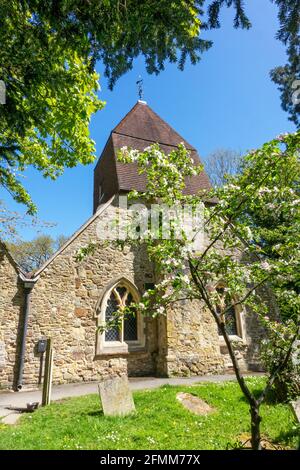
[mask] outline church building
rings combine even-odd
[[[155,272],[143,247],[125,246],[122,251],[111,244],[97,244],[95,251],[79,262],[76,256],[78,250],[89,243],[97,240],[97,225],[99,220],[113,218],[118,208],[118,197],[134,189],[141,191],[145,189],[145,176],[138,174],[136,164],[124,164],[117,161],[117,151],[124,146],[142,150],[153,143],[159,143],[164,152],[172,151],[181,141],[189,149],[194,160],[199,159],[196,149],[186,141],[164,121],[143,101],[139,101],[112,131],[94,170],[93,214],[75,234],[41,267],[32,276],[22,273],[10,255],[4,244],[0,244],[0,388],[10,388],[16,390],[38,387],[42,383],[44,354],[43,341],[51,338],[54,351],[53,383],[57,384],[84,381],[98,381],[104,377],[126,374],[130,376],[183,376],[221,373],[230,368],[230,362],[227,350],[213,319],[200,302],[183,300],[170,307],[166,316],[148,317],[139,313],[134,317],[124,320],[120,329],[112,328],[104,332],[99,328],[117,308],[138,300],[143,293],[155,284]],[[239,308],[232,310],[231,334],[236,341],[236,353],[242,368],[246,370],[256,370],[259,366],[257,349],[263,333],[254,316]],[[191,178],[186,189],[187,193],[192,194],[210,187],[209,177],[204,172]]]

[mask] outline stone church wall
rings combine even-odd
[[[16,360],[19,344],[20,330],[22,327],[23,305],[24,299],[22,283],[19,279],[17,270],[12,260],[3,245],[0,242],[0,388],[12,387],[16,379],[17,369]]]
[[[191,301],[183,300],[173,306],[172,311],[168,312],[167,327],[168,348],[167,363],[168,375],[182,376],[212,374],[222,372],[224,368],[224,362],[220,350],[218,334],[214,319],[210,315],[197,300]]]
[[[97,331],[96,308],[98,300],[108,284],[121,276],[127,278],[143,292],[145,282],[152,280],[152,272],[143,249],[132,251],[128,248],[123,250],[110,246],[98,246],[95,252],[78,263],[75,258],[77,251],[91,241],[96,241],[97,218],[42,271],[31,293],[31,302],[27,341],[27,350],[24,373],[24,384],[29,385],[38,385],[41,365],[41,357],[36,351],[38,339],[51,337],[53,342],[54,356],[53,383],[60,383],[97,380],[108,375],[119,375],[125,373],[132,375],[150,375],[155,373],[155,359],[156,343],[155,322],[151,319],[145,321],[147,343],[144,351],[118,355],[96,355],[96,341]],[[115,210],[111,205],[102,216],[107,217]]]
[[[164,360],[159,363],[159,367],[169,376],[184,376],[220,373],[233,370],[232,363],[226,346],[223,337],[219,336],[217,326],[211,314],[199,300],[183,300],[173,305],[167,316],[164,326],[167,346]],[[259,346],[266,333],[258,320],[257,315],[245,308],[241,309],[236,308],[236,319],[238,327],[238,335],[233,337],[235,353],[241,370],[261,370],[259,355]],[[268,292],[261,292],[262,297],[272,307],[272,300]],[[203,248],[207,247],[210,241],[205,235],[203,241]],[[222,252],[222,245],[218,247]]]
[[[96,218],[65,247],[39,274],[31,294],[24,371],[24,387],[37,387],[41,382],[43,372],[41,355],[37,351],[38,340],[52,337],[54,352],[53,380],[54,384],[85,381],[97,381],[106,376],[126,374],[133,376],[142,375],[183,376],[220,373],[231,366],[228,353],[218,334],[214,320],[199,301],[184,301],[174,304],[167,317],[145,318],[145,328],[146,344],[143,350],[120,354],[97,354],[97,305],[108,285],[122,276],[130,281],[143,293],[145,283],[154,283],[153,272],[143,247],[132,249],[127,245],[122,250],[111,244],[98,245],[94,253],[79,262],[75,256],[78,250],[90,242],[97,240],[96,233],[98,219]],[[2,251],[0,261],[0,358],[1,388],[10,387],[15,383],[19,357],[18,346],[21,336],[23,313],[24,292],[15,267],[6,253]],[[258,347],[264,334],[255,317],[248,312],[241,312],[242,334],[237,343],[236,350],[242,369],[258,369]],[[108,220],[114,217],[117,210],[112,204],[99,216]]]
[[[183,301],[179,303],[168,312],[166,323],[166,341],[167,347],[165,359],[160,366],[166,375],[173,376],[184,376],[220,373],[233,370],[229,354],[223,338],[219,336],[215,321],[209,311],[198,300],[193,301]],[[239,313],[238,319],[242,324],[241,336],[235,337],[234,348],[240,366],[243,371],[254,370],[261,370],[259,358],[259,346],[266,333],[259,323],[256,315],[248,311],[243,311]]]

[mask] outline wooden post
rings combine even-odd
[[[46,405],[50,404],[51,399],[52,379],[53,361],[53,357],[52,340],[48,337],[47,344],[45,362],[45,367],[43,384],[42,401],[42,406],[46,406]]]

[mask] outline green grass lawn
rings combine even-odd
[[[0,425],[0,449],[144,449],[184,449],[226,449],[228,445],[233,445],[241,433],[249,432],[249,416],[248,407],[236,383],[228,382],[220,384],[201,384],[188,387],[177,387],[165,386],[156,390],[135,392],[134,399],[136,406],[136,413],[123,418],[104,417],[100,407],[98,395],[92,395],[69,399],[54,403],[31,414],[24,415],[16,426],[11,427]],[[274,404],[270,398],[268,403],[262,406],[262,433],[275,442],[294,448],[297,444],[297,428],[288,405]],[[179,390],[195,394],[215,408],[216,412],[207,416],[196,416],[185,409],[175,398]],[[254,390],[261,390],[264,378],[251,378],[246,380]]]

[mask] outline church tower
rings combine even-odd
[[[94,189],[93,202],[94,213],[96,212],[99,205],[104,203],[110,199],[113,195],[128,192],[134,189],[140,191],[145,191],[146,179],[145,175],[139,175],[137,169],[137,165],[133,163],[125,164],[118,162],[117,158],[118,150],[124,146],[143,151],[145,148],[154,143],[159,143],[163,151],[167,153],[171,151],[182,142],[185,144],[186,148],[190,150],[191,156],[196,163],[201,163],[199,157],[195,148],[191,145],[173,129],[148,106],[146,102],[139,100],[129,112],[112,131],[102,153],[94,170]],[[199,175],[195,176],[190,179],[186,188],[186,193],[191,194],[195,193],[201,189],[210,189],[210,184],[209,179],[204,171]]]

